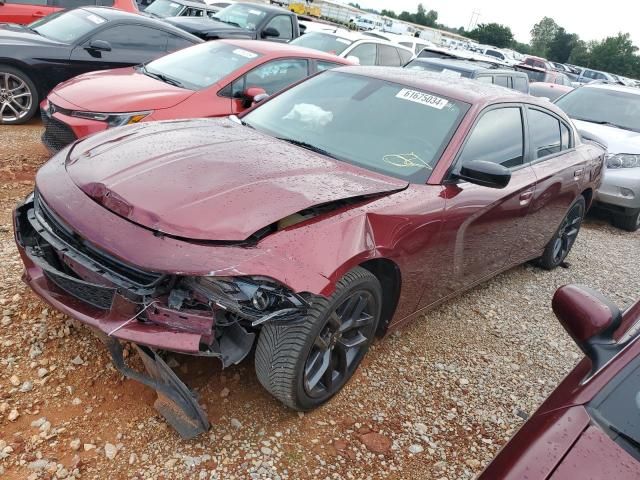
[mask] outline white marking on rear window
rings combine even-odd
[[[100,24],[106,22],[106,20],[105,19],[94,14],[91,14],[86,17],[86,18],[92,22],[96,24]]]
[[[398,98],[421,104],[432,108],[441,109],[448,105],[448,101],[442,98],[422,92],[409,89],[401,89],[395,97]]]
[[[252,59],[257,57],[258,55],[252,52],[238,48],[233,50],[234,54],[242,56],[246,58]]]

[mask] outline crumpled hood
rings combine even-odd
[[[52,92],[85,111],[105,112],[112,113],[164,109],[172,107],[185,100],[195,93],[191,90],[177,87],[160,81],[138,72],[134,67],[123,68],[89,73],[78,76],[58,85]]]
[[[579,130],[583,130],[596,136],[607,142],[608,152],[614,154],[621,153],[640,154],[640,133],[609,126],[576,120],[572,121]]]
[[[198,240],[243,241],[261,229],[288,216],[314,206],[342,199],[401,190],[407,186],[407,182],[388,177],[316,154],[239,125],[227,119],[207,119],[148,123],[110,130],[93,136],[75,145],[67,160],[67,171],[74,183],[93,199],[115,213],[145,227],[171,235]]]

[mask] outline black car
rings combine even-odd
[[[170,52],[202,42],[199,38],[159,20],[110,8],[96,7],[85,7],[52,15],[26,26],[11,24],[0,24],[0,124],[19,124],[28,121],[37,111],[39,102],[58,83],[87,72],[135,65],[149,61]]]
[[[174,25],[205,40],[223,39],[258,39],[285,42],[289,41],[300,36],[300,28],[297,17],[294,13],[279,7],[267,5],[247,3],[235,3],[225,8],[213,16],[207,17],[172,17],[164,20]]]
[[[156,0],[144,9],[143,13],[157,18],[178,17],[209,17],[219,12],[222,8],[213,6],[209,6],[203,2],[187,0]]]
[[[419,57],[408,63],[404,68],[419,70],[436,72],[455,77],[462,77],[474,79],[486,83],[491,83],[516,90],[525,93],[529,93],[529,81],[528,77],[525,73],[516,71],[490,62],[462,59],[449,58]]]

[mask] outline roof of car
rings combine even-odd
[[[256,9],[266,11],[271,11],[289,14],[293,15],[293,13],[286,9],[275,5],[265,4],[260,3],[240,2],[234,2],[233,5],[244,5],[249,6]]]
[[[463,71],[471,72],[478,71],[490,71],[494,73],[521,73],[514,70],[496,68],[496,64],[486,61],[488,62],[452,58],[418,57],[411,62],[427,63],[451,67]],[[526,75],[523,72],[522,75]]]
[[[544,103],[528,95],[509,89],[491,84],[486,84],[473,80],[460,77],[453,78],[444,76],[439,73],[413,70],[396,67],[373,67],[357,66],[355,67],[338,67],[335,71],[362,75],[400,84],[438,94],[471,104],[484,104],[502,101],[507,102],[517,102],[536,103],[549,109],[548,102]]]
[[[289,44],[270,41],[263,41],[244,39],[223,39],[218,41],[230,44],[254,52],[265,55],[292,55],[318,59],[346,65],[353,65],[354,62],[337,56],[332,54],[323,52],[319,50],[307,48]]]
[[[640,95],[640,90],[636,87],[629,86],[617,84],[597,83],[590,83],[582,86],[579,88],[592,88],[623,92],[629,93],[631,94]]]

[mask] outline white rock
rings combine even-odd
[[[45,417],[42,417],[38,419],[31,422],[31,427],[38,428],[39,428],[47,421]]]
[[[70,442],[70,447],[75,451],[79,450],[81,446],[81,440],[76,438]]]
[[[272,449],[264,446],[259,450],[265,455],[271,455],[273,453]]]
[[[33,388],[33,383],[30,381],[25,381],[20,387],[20,392],[25,393],[31,391]]]
[[[409,452],[413,454],[417,454],[423,452],[424,448],[420,445],[418,444],[414,444],[409,447]]]
[[[113,460],[117,454],[117,450],[116,446],[112,444],[107,442],[104,447],[105,455],[109,460]]]
[[[15,387],[18,387],[21,383],[20,379],[15,375],[12,375],[9,380],[11,384]]]
[[[221,392],[220,395],[220,397],[225,398],[230,394],[230,390],[229,389],[225,387]]]
[[[49,372],[48,369],[44,368],[40,368],[37,370],[37,374],[39,378],[43,378],[48,375]]]
[[[96,445],[88,443],[87,443],[83,445],[84,452],[85,451],[89,451],[95,449],[96,449]]]
[[[465,386],[469,384],[469,380],[465,378],[461,378],[460,380],[459,378],[459,384],[463,386]]]
[[[12,409],[9,414],[8,417],[9,421],[14,421],[20,416],[18,411],[16,410],[18,409]]]
[[[234,418],[231,419],[231,424],[234,428],[238,429],[242,428],[242,424],[238,419]]]
[[[72,400],[72,405],[77,406],[81,404],[82,402],[80,398],[77,397]]]

